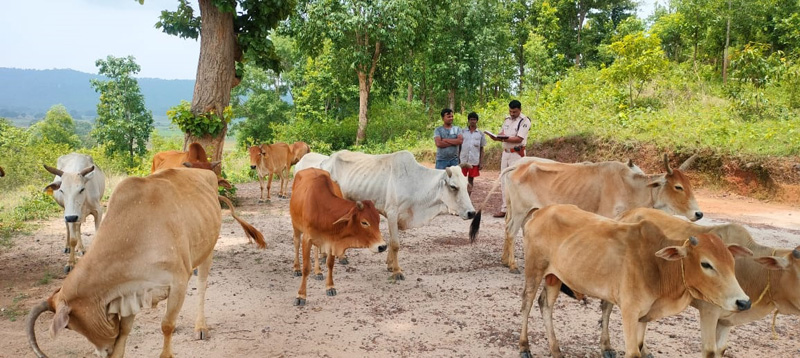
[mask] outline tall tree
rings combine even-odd
[[[390,0],[383,1],[369,0],[302,0],[298,3],[297,12],[290,20],[289,30],[304,51],[313,57],[321,51],[324,44],[329,41],[331,49],[340,59],[351,65],[359,80],[359,123],[356,138],[356,144],[362,144],[366,138],[368,122],[367,109],[374,78],[382,57],[389,49],[394,49],[396,53],[405,55],[409,52],[400,49],[407,48],[415,37],[415,31],[420,22],[420,1]]]
[[[185,134],[184,149],[192,142],[200,142],[214,160],[221,160],[227,126],[223,114],[230,101],[232,88],[239,84],[240,78],[237,74],[237,63],[248,61],[259,67],[280,71],[280,62],[270,38],[270,30],[287,17],[294,6],[294,0],[198,0],[200,16],[195,17],[193,9],[186,0],[178,0],[178,9],[174,11],[163,11],[156,26],[168,34],[195,39],[200,36],[201,45],[191,110],[199,119],[213,117],[214,113],[223,121],[222,130],[213,135],[205,133],[189,133]],[[138,0],[141,4],[145,0]]]
[[[29,128],[30,135],[29,140],[32,142],[46,141],[52,143],[60,143],[68,145],[70,149],[74,149],[80,146],[80,140],[75,131],[75,123],[72,117],[64,106],[59,104],[51,107],[47,112],[43,120],[36,123]]]
[[[128,155],[129,164],[132,164],[135,156],[140,156],[146,153],[146,144],[154,127],[152,114],[146,107],[137,80],[132,76],[138,73],[141,69],[133,57],[119,58],[108,56],[106,60],[98,59],[96,63],[100,75],[108,77],[107,81],[96,79],[91,79],[91,85],[100,95],[100,101],[97,106],[96,126],[92,133],[99,143],[106,144],[106,153],[124,153]]]

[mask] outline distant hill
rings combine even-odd
[[[68,69],[42,70],[34,70],[10,68],[0,68],[0,117],[16,119],[15,123],[23,123],[20,119],[29,121],[43,118],[47,110],[52,106],[58,104],[63,104],[75,119],[94,119],[99,96],[90,85],[90,79],[98,78],[105,79],[105,77]],[[169,80],[149,78],[137,78],[147,108],[151,110],[156,120],[165,119],[168,108],[176,105],[182,100],[191,101],[194,87],[194,80]]]

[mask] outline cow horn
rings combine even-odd
[[[50,167],[46,165],[44,165],[44,168],[49,172],[55,175],[59,176],[63,176],[63,174],[64,172],[58,169]]]
[[[221,161],[213,161],[215,162],[211,162],[211,169],[213,169],[221,164]]]
[[[81,171],[80,174],[81,176],[85,176],[89,173],[93,171],[95,168],[95,166],[93,165],[91,166],[86,168]]]
[[[359,210],[363,210],[364,208],[364,204],[360,201],[356,201],[356,205]]]
[[[668,175],[672,175],[673,173],[672,168],[670,167],[668,155],[665,153],[663,157],[664,161],[665,168]]]
[[[792,251],[793,258],[800,259],[800,247],[796,248]]]
[[[632,160],[633,159],[628,159],[627,164],[627,165],[629,168],[633,168],[635,165]]]
[[[687,159],[679,166],[679,170],[684,171],[688,170],[697,158],[699,156],[696,154],[694,154]]]
[[[698,239],[696,237],[692,236],[690,236],[689,241],[692,246],[697,246],[699,243]]]
[[[42,301],[32,309],[28,316],[26,324],[26,331],[28,338],[29,343],[33,351],[38,358],[48,358],[40,349],[37,342],[35,332],[35,323],[40,314],[46,311],[53,311],[48,301]]]

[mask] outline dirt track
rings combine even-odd
[[[299,308],[292,305],[301,279],[292,276],[293,251],[287,200],[275,199],[269,204],[257,204],[258,183],[239,185],[239,213],[265,234],[269,247],[263,252],[248,244],[240,228],[226,214],[206,297],[206,316],[211,329],[209,341],[193,341],[193,325],[196,305],[193,279],[179,319],[173,346],[176,357],[516,357],[521,318],[519,314],[522,276],[511,274],[500,263],[503,220],[485,216],[478,242],[470,245],[467,238],[468,223],[453,216],[439,216],[427,227],[401,232],[400,263],[407,277],[405,281],[389,282],[383,255],[350,249],[350,266],[335,266],[336,297],[325,296],[324,281],[309,280],[308,306]],[[0,307],[4,308],[0,324],[0,357],[34,357],[28,347],[23,325],[26,312],[61,284],[66,256],[61,253],[64,225],[55,218],[31,236],[17,238],[15,246],[0,253]],[[703,224],[719,223],[721,219],[747,222],[755,239],[765,244],[789,248],[800,244],[800,209],[770,205],[743,198],[727,197],[701,192],[700,203],[706,214]],[[728,357],[800,357],[800,318],[780,315],[777,321],[778,340],[770,339],[770,317],[732,330]],[[599,301],[591,298],[587,306],[561,296],[555,312],[556,330],[566,357],[599,357]],[[683,313],[649,325],[646,342],[657,357],[700,357],[700,339],[696,310],[690,308]],[[138,314],[126,352],[129,357],[151,357],[159,355],[162,343],[160,323],[165,304]],[[93,357],[93,347],[82,336],[70,331],[52,340],[46,331],[53,315],[45,313],[38,321],[37,331],[42,349],[53,357]],[[531,316],[531,341],[534,357],[549,356],[540,316],[535,309]],[[488,172],[476,180],[475,204],[480,203],[496,172]],[[618,310],[612,317],[612,344],[620,350],[624,347]],[[94,234],[93,225],[87,223],[85,241],[89,250]],[[522,264],[520,245],[517,241],[517,263]],[[384,221],[382,231],[387,235]]]

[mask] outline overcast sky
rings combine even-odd
[[[194,79],[199,55],[199,41],[167,35],[154,27],[161,10],[177,8],[177,0],[145,0],[144,5],[135,0],[0,0],[0,67],[7,67],[31,69],[60,69],[67,68],[89,73],[97,73],[96,60],[112,55],[117,57],[134,56],[141,69],[137,77],[149,77],[169,79]],[[640,0],[638,16],[643,19],[653,13],[653,5],[657,0]],[[195,5],[197,1],[189,1]]]

